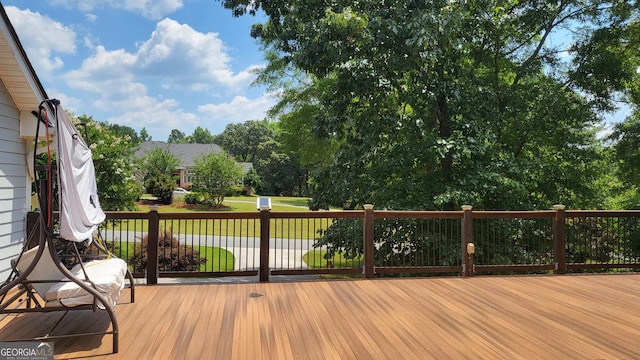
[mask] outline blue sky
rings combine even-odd
[[[213,135],[222,132],[227,124],[263,119],[266,111],[277,100],[263,88],[249,86],[255,78],[252,70],[265,64],[259,45],[249,36],[251,24],[265,19],[248,17],[235,18],[216,0],[2,0],[3,4],[35,69],[49,96],[61,100],[63,108],[77,115],[88,114],[96,120],[130,126],[139,132],[144,126],[154,140],[166,141],[171,129],[178,129],[190,135],[197,126],[209,129]]]

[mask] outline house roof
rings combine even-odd
[[[171,154],[176,156],[181,160],[178,169],[184,169],[195,166],[194,158],[214,152],[220,152],[224,151],[221,147],[215,144],[187,144],[167,143],[160,141],[148,141],[141,144],[135,155],[137,158],[141,158],[146,155],[146,153],[156,148],[167,148]],[[241,166],[244,174],[248,173],[253,166],[253,164],[248,162],[236,162],[237,165]]]
[[[184,169],[195,166],[194,158],[214,152],[222,152],[223,150],[220,146],[213,144],[189,144],[167,143],[159,141],[149,141],[141,144],[136,154],[137,158],[142,158],[148,152],[156,148],[167,148],[170,153],[176,156],[180,159],[180,168]]]
[[[29,112],[36,110],[41,101],[48,98],[48,97],[30,62],[14,28],[9,19],[3,5],[0,3],[0,48],[0,78],[20,111],[25,111]]]

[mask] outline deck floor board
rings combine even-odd
[[[470,278],[439,277],[365,280],[365,279],[261,283],[227,283],[141,285],[136,288],[136,303],[128,303],[127,289],[116,308],[120,329],[120,353],[111,354],[111,335],[55,340],[56,359],[265,359],[558,359],[640,359],[640,274],[601,274],[596,275],[532,276],[478,276]],[[56,321],[58,314],[47,313],[0,317],[0,341],[39,333]],[[70,332],[103,330],[110,325],[104,312],[69,312],[58,331]]]

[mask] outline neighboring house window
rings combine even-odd
[[[191,183],[195,182],[194,181],[195,175],[195,167],[187,167],[186,170],[186,182]]]

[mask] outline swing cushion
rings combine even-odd
[[[27,276],[27,281],[44,281],[33,283],[31,285],[42,298],[51,286],[51,282],[57,281],[61,281],[64,277],[49,254],[48,246],[45,245],[44,251],[39,261],[35,265],[33,269]],[[31,263],[34,261],[38,249],[38,245],[36,247],[24,252],[19,258],[15,260],[17,269],[22,273],[26,272]],[[52,281],[50,282],[43,282],[45,281]]]
[[[125,280],[127,269],[127,265],[124,260],[117,258],[109,258],[109,259],[89,261],[83,264],[87,277],[95,286],[98,291],[109,303],[111,307],[115,306],[122,290],[125,285]],[[58,305],[62,305],[66,307],[73,307],[81,305],[93,303],[93,296],[74,282],[66,281],[64,282],[56,283],[48,289],[45,295],[47,306]],[[79,263],[71,269],[71,273],[80,280],[85,280],[85,275]],[[100,302],[97,302],[98,306],[102,307]]]
[[[27,281],[50,281],[45,283],[33,283],[32,286],[36,291],[46,302],[46,306],[59,306],[72,307],[89,304],[93,304],[94,297],[76,283],[67,279],[57,267],[45,245],[45,250],[35,267],[27,276]],[[127,265],[124,260],[117,258],[109,258],[102,260],[95,260],[84,263],[88,279],[95,284],[97,290],[113,308],[116,303],[125,284]],[[21,272],[25,272],[34,259],[37,251],[37,246],[23,253],[16,265],[17,269]],[[70,270],[73,275],[81,281],[86,278],[79,264]],[[103,309],[102,303],[98,300],[97,305]]]

